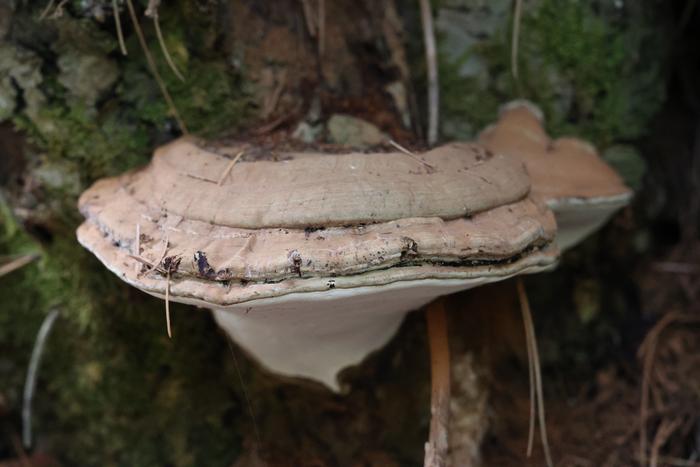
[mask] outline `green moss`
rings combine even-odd
[[[62,21],[44,22],[46,41],[31,45],[44,62],[30,91],[44,99],[36,112],[23,105],[13,106],[12,120],[31,142],[26,176],[40,185],[32,188],[31,222],[43,231],[41,242],[30,236],[11,218],[8,208],[0,202],[0,255],[31,251],[41,252],[39,261],[0,279],[0,381],[13,415],[18,419],[24,375],[36,334],[47,311],[60,308],[60,316],[48,340],[35,401],[35,433],[67,465],[230,465],[240,451],[243,436],[238,421],[246,416],[237,394],[239,384],[230,364],[226,347],[209,314],[173,305],[174,340],[165,337],[163,303],[121,283],[75,240],[75,229],[81,220],[75,204],[79,193],[98,178],[117,174],[146,163],[154,146],[179,135],[132,31],[128,36],[129,56],[123,57],[116,52],[116,38],[93,21],[70,19],[70,7]],[[211,44],[212,31],[204,28],[215,20],[200,10],[195,20],[191,1],[161,7],[162,25],[168,47],[187,80],[181,83],[167,67],[149,21],[143,23],[155,59],[176,104],[191,131],[210,137],[237,127],[246,113],[248,99],[238,76],[220,52],[200,48]],[[76,70],[88,70],[117,63],[117,78],[99,81],[93,94],[72,85],[72,79],[82,80]],[[13,452],[8,439],[0,436],[0,455]]]
[[[205,137],[213,137],[222,132],[235,128],[246,114],[248,102],[241,90],[241,84],[224,63],[214,61],[210,62],[190,58],[187,67],[182,69],[186,80],[181,82],[168,67],[163,60],[159,60],[159,68],[177,109],[190,131]],[[140,110],[140,117],[144,122],[161,127],[170,119],[169,110],[155,83],[143,63],[134,63],[126,66],[123,80],[118,89],[119,95],[123,101]],[[152,48],[159,46],[153,43]]]
[[[528,98],[543,107],[549,128],[555,135],[570,134],[582,136],[603,147],[618,141],[628,141],[639,137],[664,98],[663,78],[661,71],[663,42],[651,27],[645,2],[629,11],[609,12],[590,2],[571,0],[543,0],[525,9],[522,20],[519,51],[519,80],[512,78],[510,66],[511,39],[510,30],[511,18],[504,18],[502,27],[487,39],[478,41],[460,60],[476,57],[483,61],[489,78],[486,82],[460,75],[460,63],[448,60],[446,54],[441,57],[440,67],[445,121],[464,119],[476,130],[495,118],[495,102],[503,103],[515,98]],[[470,137],[473,133],[450,135],[454,137]]]
[[[165,334],[162,301],[148,297],[120,283],[89,254],[77,245],[71,231],[58,232],[49,243],[41,246],[21,231],[5,214],[1,218],[0,254],[31,250],[43,251],[40,261],[0,279],[0,296],[4,298],[0,317],[0,378],[3,382],[3,393],[11,407],[19,408],[24,373],[36,333],[46,312],[54,307],[60,309],[60,316],[49,338],[42,365],[35,403],[35,430],[38,438],[49,443],[68,465],[212,465],[212,460],[226,466],[240,450],[241,435],[226,417],[230,411],[240,417],[245,415],[235,394],[236,380],[225,360],[226,350],[209,316],[180,306],[173,306],[174,340],[169,340]]]

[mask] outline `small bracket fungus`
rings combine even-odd
[[[543,113],[532,103],[520,100],[507,104],[501,110],[498,122],[481,132],[479,141],[490,150],[516,157],[524,162],[532,180],[533,195],[542,197],[555,214],[557,222],[557,242],[562,250],[569,248],[603,225],[615,212],[629,203],[632,193],[615,171],[600,158],[592,145],[582,140],[567,137],[551,140],[543,128]]]
[[[232,338],[269,370],[287,375],[312,378],[337,390],[336,374],[343,368],[357,363],[391,339],[405,314],[440,296],[523,273],[536,272],[554,266],[558,251],[553,244],[556,228],[552,212],[529,196],[530,180],[522,164],[512,158],[492,153],[477,144],[450,144],[416,155],[434,170],[399,152],[368,154],[275,153],[266,149],[249,147],[223,183],[218,182],[232,160],[185,137],[157,150],[149,166],[118,177],[100,180],[82,195],[78,204],[86,220],[78,230],[78,240],[124,281],[153,295],[212,309],[217,322]],[[225,154],[238,154],[242,148],[227,148]]]

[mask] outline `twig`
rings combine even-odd
[[[515,0],[513,19],[512,31],[511,54],[511,71],[514,78],[517,82],[519,76],[518,71],[518,57],[519,45],[520,27],[522,12],[522,0]]]
[[[436,44],[430,2],[430,0],[420,0],[421,14],[424,37],[426,58],[428,75],[428,136],[427,140],[429,145],[437,143],[439,119],[439,89],[437,59]]]
[[[0,266],[0,277],[1,277],[21,268],[30,263],[39,257],[39,254],[28,254],[22,255]]]
[[[435,167],[421,159],[416,155],[412,152],[392,139],[389,139],[388,142],[389,144],[397,149],[401,152],[407,155],[416,161],[420,163],[426,167],[429,171],[431,173],[436,171]]]
[[[540,435],[547,467],[552,467],[553,465],[548,439],[546,425],[543,389],[540,364],[535,331],[529,303],[522,280],[518,278],[516,283],[527,340],[527,345],[530,346],[530,351],[532,355],[532,363],[534,363],[535,389],[537,401],[537,411],[540,429]]]
[[[169,66],[175,75],[183,82],[186,81],[175,65],[165,43],[160,27],[158,9],[160,5],[160,0],[150,0],[144,15],[153,19],[155,31],[163,54]]]
[[[447,461],[450,390],[450,358],[448,341],[447,320],[443,300],[438,299],[427,306],[426,311],[427,327],[430,351],[431,369],[431,418],[429,440],[425,446],[424,467],[444,467]]]
[[[132,21],[137,34],[138,39],[146,57],[148,65],[158,85],[169,108],[178,124],[179,127],[183,134],[188,134],[187,128],[184,122],[181,118],[173,101],[158,71],[154,60],[151,54],[136,15],[132,0],[126,0],[127,5],[130,15]]]
[[[113,16],[114,16],[116,29],[118,40],[119,45],[122,55],[127,56],[127,51],[125,43],[121,24],[120,15],[119,8],[118,10],[117,0],[112,0]]]
[[[227,166],[225,170],[222,174],[218,182],[218,185],[221,186],[230,173],[234,166],[242,156],[245,152],[245,150],[240,150],[235,156]]]
[[[23,443],[26,448],[30,448],[32,444],[32,427],[31,423],[32,409],[32,404],[36,383],[36,377],[47,338],[52,327],[59,313],[57,309],[52,309],[44,319],[39,330],[31,356],[24,387],[22,413]]]

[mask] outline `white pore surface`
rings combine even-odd
[[[605,224],[614,213],[629,203],[631,196],[630,192],[625,194],[615,197],[582,200],[572,199],[553,200],[547,203],[554,212],[557,224],[557,234],[556,238],[557,244],[562,252],[574,246]]]
[[[284,375],[314,379],[337,391],[339,387],[336,376],[342,368],[360,363],[368,354],[384,346],[396,332],[404,316],[410,311],[421,307],[439,296],[471,288],[495,280],[490,279],[429,279],[417,281],[403,281],[381,286],[329,290],[324,292],[300,293],[234,305],[225,309],[217,309],[213,311],[216,320],[229,336],[269,370]]]

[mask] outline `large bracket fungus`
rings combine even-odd
[[[316,379],[337,390],[336,374],[343,368],[357,363],[391,339],[405,314],[441,296],[519,274],[541,271],[555,265],[558,250],[553,244],[556,228],[552,212],[529,195],[530,181],[522,163],[510,157],[493,153],[478,144],[447,144],[419,155],[420,159],[399,152],[330,154],[273,151],[247,146],[245,154],[230,172],[233,159],[223,154],[239,154],[245,146],[214,149],[190,139],[181,139],[157,150],[149,166],[118,177],[98,181],[80,197],[79,207],[86,219],[78,230],[78,240],[124,281],[153,295],[212,309],[217,322],[232,338],[268,369],[282,374]]]
[[[478,140],[490,150],[516,157],[524,162],[531,177],[533,194],[543,198],[556,215],[558,233],[556,239],[562,251],[576,244],[603,225],[615,212],[628,204],[632,197],[632,192],[624,183],[617,173],[601,159],[592,145],[579,139],[568,137],[552,140],[543,129],[543,113],[532,103],[522,100],[512,102],[502,107],[498,121],[484,130]]]

